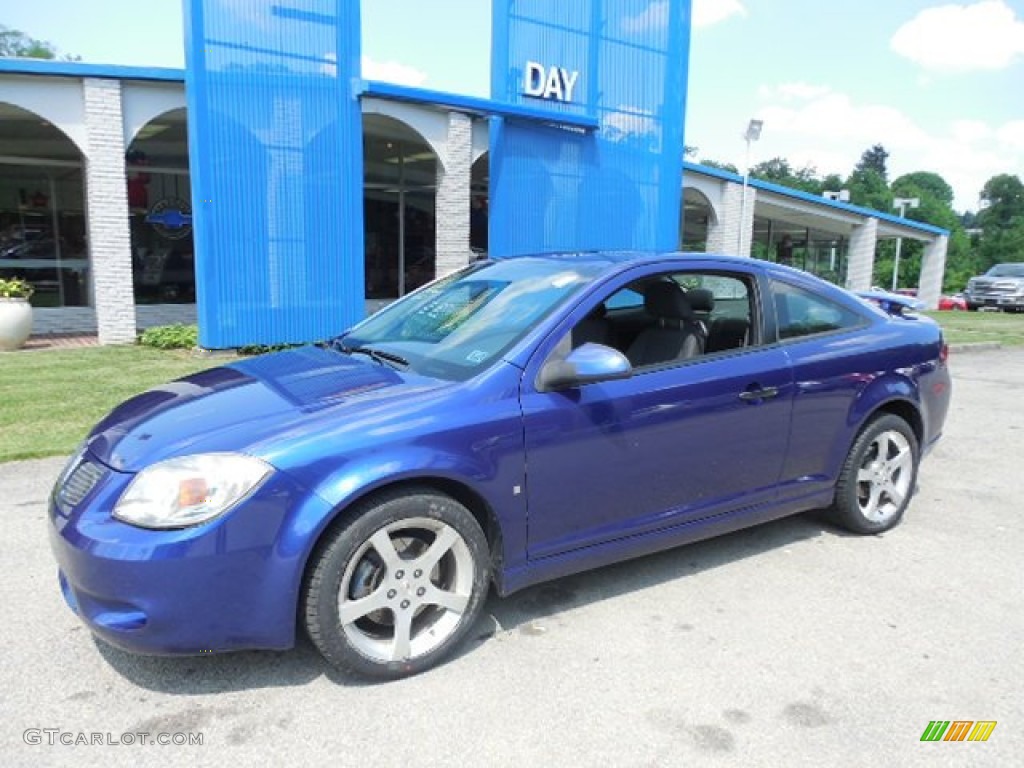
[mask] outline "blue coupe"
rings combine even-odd
[[[883,532],[900,522],[915,489],[919,462],[940,436],[951,394],[943,335],[929,318],[884,310],[805,273],[759,260],[701,255],[597,253],[541,256],[478,262],[425,286],[327,343],[233,362],[150,390],[120,405],[94,428],[58,478],[50,505],[51,537],[64,598],[97,636],[118,647],[139,653],[170,654],[290,648],[302,626],[330,663],[371,677],[394,678],[422,671],[445,657],[471,631],[492,585],[503,596],[532,584],[813,509],[827,509],[837,523],[860,534]]]

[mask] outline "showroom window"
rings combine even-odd
[[[25,279],[36,288],[31,303],[39,307],[85,306],[90,304],[89,256],[86,235],[82,155],[70,139],[41,116],[8,103],[0,103],[0,144],[3,148],[0,159],[0,277]]]
[[[187,120],[185,109],[176,109],[154,118],[139,131],[126,153],[125,163],[135,303],[140,304],[195,303],[195,274],[190,179],[188,169]]]
[[[433,280],[435,276],[435,209],[437,174],[437,157],[426,142],[410,128],[396,120],[378,115],[364,115],[364,189],[366,297],[370,299],[394,299]]]

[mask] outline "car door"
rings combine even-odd
[[[671,278],[684,281],[711,274],[698,265],[689,270],[633,272],[584,304],[540,348],[524,374],[521,398],[524,419],[527,472],[529,558],[534,559],[768,503],[774,499],[788,439],[793,387],[787,356],[775,345],[762,345],[761,312],[755,269],[725,276],[747,287],[748,312],[753,324],[746,345],[671,363],[638,368],[629,379],[600,382],[560,391],[538,391],[535,378],[543,362],[563,348],[574,324],[604,303],[608,320],[614,327],[616,298],[625,290],[635,291],[636,281]],[[635,309],[624,307],[617,311],[635,316]]]

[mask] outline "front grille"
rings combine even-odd
[[[79,504],[97,484],[104,474],[104,468],[83,458],[66,476],[63,482],[58,489],[56,499],[58,505],[65,514],[73,507]]]
[[[983,283],[976,283],[971,289],[972,294],[980,298],[990,297],[999,297],[1012,295],[1016,293],[1018,289],[1018,284],[1011,282],[995,283],[985,282]]]

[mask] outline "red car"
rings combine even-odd
[[[963,295],[959,294],[946,295],[941,296],[938,305],[938,310],[967,311],[968,307]]]

